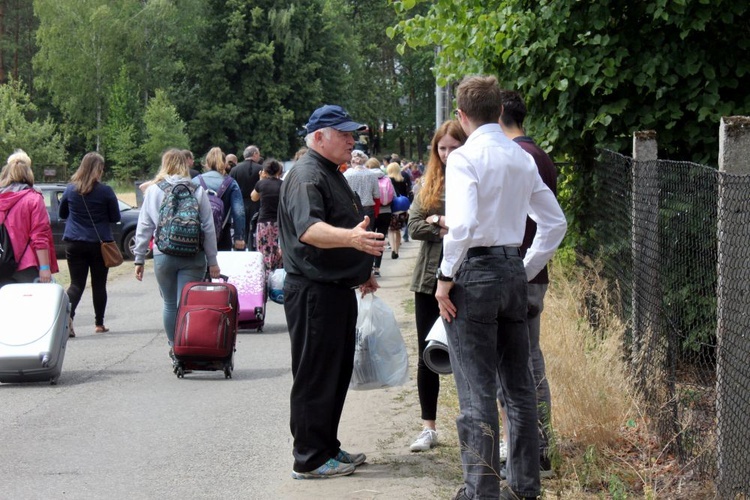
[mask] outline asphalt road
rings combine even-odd
[[[239,332],[233,378],[227,381],[221,372],[195,372],[180,380],[172,373],[166,338],[161,327],[161,302],[150,261],[141,284],[128,274],[114,279],[108,286],[109,299],[105,321],[111,332],[95,335],[90,290],[85,293],[78,310],[75,325],[77,336],[68,342],[60,383],[0,384],[0,499],[192,499],[277,498],[276,493],[289,479],[291,464],[291,439],[288,424],[288,398],[291,381],[289,342],[282,306],[269,302],[265,332]]]

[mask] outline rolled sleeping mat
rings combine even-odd
[[[423,353],[423,358],[426,365],[434,372],[441,375],[451,374],[452,372],[449,356],[445,326],[442,318],[438,318],[428,334],[426,338],[427,344]]]

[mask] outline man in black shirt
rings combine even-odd
[[[315,110],[308,123],[306,141],[309,149],[285,178],[281,189],[278,218],[284,267],[287,272],[284,288],[284,306],[291,340],[293,383],[291,394],[290,425],[294,440],[294,463],[292,476],[297,479],[332,477],[351,474],[366,458],[364,454],[343,452],[337,437],[338,427],[353,369],[357,312],[356,287],[364,294],[375,291],[379,285],[371,274],[372,256],[382,255],[385,244],[382,234],[366,230],[370,219],[364,215],[360,199],[350,188],[338,166],[350,160],[355,141],[351,133],[366,127],[356,122],[339,106],[327,105]]]
[[[259,210],[259,202],[252,201],[251,194],[260,177],[260,173],[262,169],[260,152],[258,146],[250,145],[244,149],[243,156],[244,160],[231,169],[229,175],[236,180],[241,190],[245,207],[245,229],[246,241],[250,242],[250,248],[255,250],[255,238],[251,231],[251,227],[253,215]]]

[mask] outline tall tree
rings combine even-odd
[[[189,140],[185,130],[185,124],[178,114],[176,109],[164,91],[157,89],[154,96],[149,102],[145,112],[144,119],[147,137],[142,148],[143,154],[149,167],[149,173],[154,173],[157,169],[162,153],[169,148],[187,149],[189,145]]]
[[[108,100],[108,111],[106,120],[103,130],[103,152],[108,164],[116,179],[123,181],[128,181],[141,170],[141,155],[138,147],[142,118],[142,113],[139,104],[137,87],[132,83],[124,66],[120,70],[119,76],[109,91]]]
[[[20,80],[30,87],[33,83],[33,75],[31,61],[36,48],[34,38],[37,22],[33,14],[33,7],[31,2],[23,0],[0,0],[0,83],[6,83],[11,76],[14,80]]]
[[[351,62],[356,53],[351,51],[346,19],[338,8],[343,5],[342,0],[299,0],[289,3],[282,3],[272,0],[212,0],[207,3],[208,11],[205,25],[198,34],[202,46],[186,64],[192,71],[185,74],[184,91],[173,96],[182,114],[190,117],[189,130],[199,152],[216,145],[238,152],[251,143],[259,145],[264,154],[284,157],[292,154],[301,142],[297,133],[314,108],[325,102],[338,102],[346,105],[352,73]]]
[[[39,50],[34,62],[39,69],[37,82],[51,93],[54,104],[60,108],[75,133],[80,133],[93,143],[95,149],[99,151],[101,139],[100,135],[106,109],[107,90],[116,76],[121,65],[124,45],[127,37],[122,18],[123,7],[127,0],[36,0],[34,5],[40,24],[37,34]]]
[[[398,52],[396,42],[387,36],[387,30],[399,21],[399,16],[387,1],[347,0],[350,11],[346,17],[350,19],[353,29],[351,46],[357,51],[360,66],[356,71],[352,87],[352,111],[358,119],[366,120],[371,130],[371,141],[377,145],[375,153],[381,155],[381,149],[419,158],[425,150],[425,142],[432,132],[434,121],[434,78],[430,72],[433,61],[433,51],[429,46]],[[427,9],[423,7],[408,11],[408,15],[418,14]]]
[[[49,118],[41,119],[36,116],[36,107],[31,101],[23,85],[19,82],[11,80],[9,83],[0,85],[0,158],[4,160],[16,149],[23,149],[28,153],[36,167],[50,166],[65,167],[65,154],[64,141],[56,126]],[[39,178],[39,170],[35,169]]]

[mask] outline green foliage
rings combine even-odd
[[[40,23],[36,34],[39,50],[33,61],[38,72],[34,83],[50,93],[53,103],[60,108],[67,120],[67,127],[73,133],[80,134],[98,146],[100,129],[103,121],[106,104],[106,90],[117,75],[127,38],[121,15],[128,0],[94,0],[83,2],[76,0],[35,0],[34,9]]]
[[[131,180],[139,172],[141,159],[138,144],[138,130],[141,122],[137,91],[129,78],[125,67],[123,66],[120,71],[119,77],[110,90],[108,112],[106,121],[103,131],[103,146],[102,151],[105,156],[108,168],[112,171],[116,180],[121,181]]]
[[[8,84],[0,85],[0,158],[3,162],[15,149],[22,149],[27,152],[35,166],[65,166],[65,156],[64,141],[56,126],[49,118],[43,119],[36,117],[36,106],[31,102],[28,94],[19,82],[12,81]],[[39,171],[36,175],[40,178]]]
[[[399,50],[409,47],[440,47],[434,69],[439,83],[453,84],[469,73],[496,74],[504,87],[519,90],[526,98],[529,114],[525,124],[528,133],[557,159],[567,159],[576,165],[573,179],[565,180],[572,204],[564,207],[579,237],[589,231],[588,216],[598,208],[591,205],[593,159],[599,146],[626,153],[631,149],[632,133],[638,130],[657,130],[661,156],[715,164],[718,152],[718,126],[721,115],[750,115],[750,61],[746,56],[750,43],[747,30],[737,28],[750,15],[750,3],[725,0],[697,2],[606,0],[541,0],[535,3],[522,0],[433,0],[390,1],[400,13],[428,4],[428,12],[400,21],[390,33],[400,41]]]
[[[142,147],[142,152],[149,170],[147,173],[154,173],[158,168],[161,156],[164,151],[170,148],[187,149],[189,145],[189,140],[185,130],[185,124],[179,116],[175,107],[170,101],[165,91],[157,89],[155,95],[149,102],[145,112],[144,119],[147,137]]]

